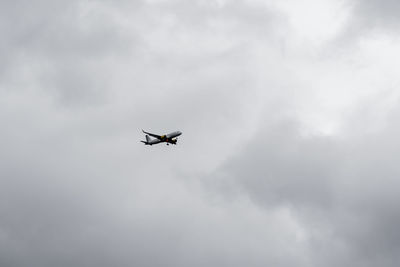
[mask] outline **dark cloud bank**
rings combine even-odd
[[[313,264],[328,266],[346,265],[361,266],[395,266],[399,260],[398,254],[400,239],[397,228],[400,218],[399,210],[396,204],[399,199],[397,187],[399,186],[398,176],[400,170],[395,162],[399,155],[399,143],[395,136],[399,133],[397,127],[390,127],[383,132],[374,134],[359,134],[352,138],[337,138],[318,136],[301,137],[297,123],[292,121],[270,127],[261,133],[262,139],[256,139],[247,145],[245,149],[229,160],[215,173],[208,178],[208,182],[226,195],[228,199],[234,196],[246,194],[254,203],[267,210],[279,206],[289,208],[310,235],[306,243],[312,251]]]

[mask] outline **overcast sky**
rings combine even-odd
[[[87,1],[69,0],[2,0],[0,7],[0,267],[162,266],[227,267],[237,266],[320,267],[352,266],[359,267],[397,267],[400,262],[400,125],[400,75],[400,2],[393,0],[184,0]],[[139,141],[144,139],[141,129],[160,134],[181,130],[177,146],[145,146]]]

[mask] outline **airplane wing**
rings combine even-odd
[[[153,134],[148,132],[146,132],[143,130],[142,129],[143,133],[148,134],[148,135],[158,139],[161,140],[162,138],[162,136]]]

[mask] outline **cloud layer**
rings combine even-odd
[[[398,134],[399,98],[397,21],[394,11],[397,5],[394,1],[300,1],[172,1],[35,1],[2,1],[0,6],[0,107],[0,266],[339,266],[398,266],[400,240],[397,229],[400,217],[396,204],[399,200]],[[139,143],[142,128],[157,133],[179,130],[183,132],[176,147],[158,146],[146,147]]]

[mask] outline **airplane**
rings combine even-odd
[[[177,131],[164,135],[158,135],[147,132],[146,133],[143,129],[142,131],[146,134],[146,141],[140,141],[142,142],[146,145],[151,145],[160,143],[165,142],[167,145],[172,144],[176,145],[177,143],[177,138],[175,138],[179,136],[183,133],[179,131]],[[156,138],[154,139],[150,138],[150,136]]]

